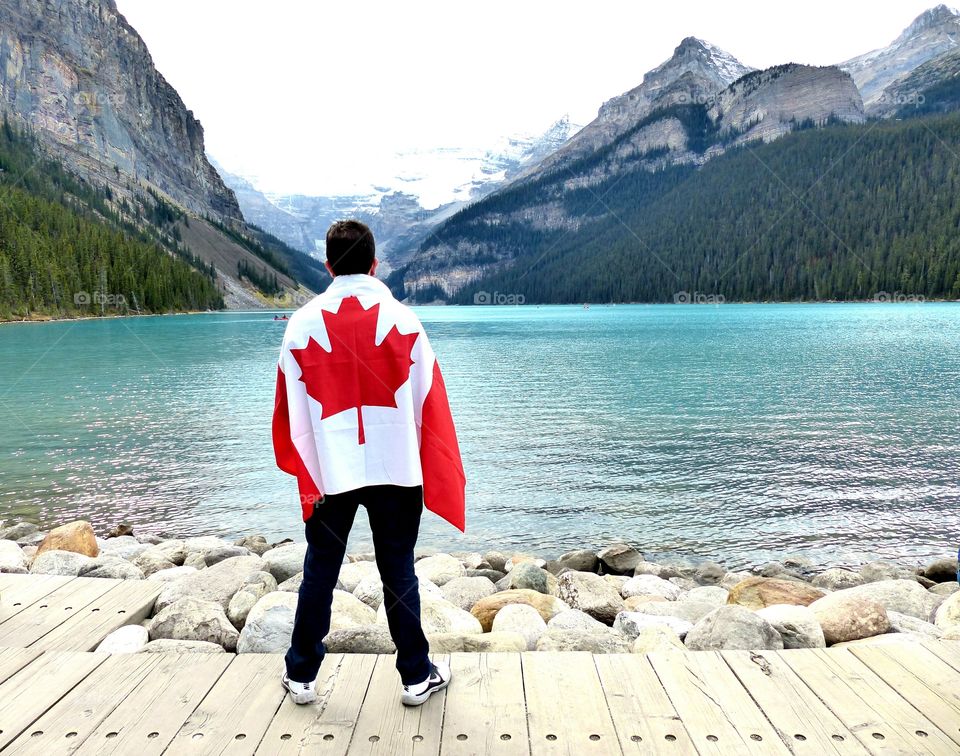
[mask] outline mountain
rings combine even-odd
[[[558,149],[580,128],[564,116],[540,134],[520,134],[502,138],[486,150],[442,149],[408,155],[414,162],[408,169],[365,194],[334,196],[268,194],[257,189],[251,181],[228,171],[214,161],[226,184],[233,189],[245,217],[295,248],[322,257],[324,253],[324,238],[329,225],[336,220],[349,217],[364,221],[373,230],[385,272],[404,265],[432,228],[472,201],[482,198]],[[444,200],[434,207],[426,198]]]
[[[889,46],[866,53],[839,64],[839,68],[851,74],[861,93],[867,113],[891,112],[890,105],[898,105],[883,96],[885,89],[926,62],[960,45],[960,12],[942,4],[926,11],[915,19]]]
[[[113,0],[3,0],[0,4],[0,99],[6,111],[29,126],[70,170],[124,193],[127,181],[151,186],[191,212],[223,219],[241,219],[241,213],[233,195],[204,156],[203,129],[176,92],[156,69],[144,41],[119,13]]]
[[[79,182],[78,189],[53,197],[59,201],[68,195],[82,214],[92,212],[131,242],[145,237],[215,281],[219,306],[266,307],[325,284],[323,265],[244,221],[237,199],[205,156],[203,128],[173,88],[155,68],[145,43],[117,10],[114,0],[0,0],[0,112],[40,158],[48,158]],[[142,283],[126,279],[123,287]],[[16,301],[32,301],[18,295]]]
[[[890,84],[884,89],[882,95],[873,111],[874,115],[885,117],[889,116],[908,117],[937,112],[947,112],[960,109],[960,47],[949,50],[917,67],[913,71]]]
[[[491,271],[510,266],[511,261],[559,233],[574,233],[599,218],[628,234],[608,208],[624,201],[639,207],[670,187],[680,174],[670,169],[682,166],[699,167],[740,146],[776,139],[802,127],[821,126],[834,121],[860,123],[865,119],[860,95],[850,76],[835,67],[817,67],[789,64],[758,71],[749,70],[710,44],[688,37],[676,48],[673,58],[647,74],[639,87],[605,104],[595,120],[556,153],[493,194],[459,212],[430,233],[406,267],[391,278],[394,289],[421,302],[448,298]],[[747,71],[731,82],[727,79],[742,71]],[[543,254],[552,254],[548,243]]]
[[[581,130],[562,147],[523,175],[529,177],[571,163],[611,143],[655,111],[675,106],[709,104],[717,93],[753,69],[741,63],[733,56],[708,42],[692,37],[683,39],[669,59],[647,73],[637,87],[604,103],[599,110],[597,118]]]
[[[477,278],[463,282],[449,301],[462,304],[485,303],[506,295],[519,302],[679,302],[861,300],[908,302],[960,298],[960,236],[956,233],[960,207],[960,112],[858,124],[835,121],[823,127],[803,126],[775,141],[734,147],[703,165],[673,165],[656,172],[637,170],[609,179],[588,193],[562,193],[554,201],[581,222],[567,230],[477,223],[468,240],[459,226],[450,243],[479,246],[522,242],[513,258],[483,268]],[[530,202],[526,186],[492,196],[501,218]],[[604,197],[601,213],[596,206],[596,196]],[[435,232],[443,239],[448,231],[442,227]],[[434,288],[424,299],[441,294]],[[492,217],[488,207],[480,220]]]

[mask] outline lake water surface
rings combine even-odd
[[[953,552],[960,541],[960,305],[928,304],[561,306],[419,308],[445,372],[468,476],[468,531],[463,536],[434,516],[426,514],[420,545],[449,549],[522,549],[548,555],[625,539],[649,553],[721,560],[732,568],[800,552],[829,565],[884,557],[913,562]],[[284,325],[267,314],[230,313],[1,326],[0,339],[0,521],[25,517],[49,526],[81,516],[103,529],[125,520],[141,531],[180,535],[264,533],[269,539],[303,538],[294,481],[274,468],[270,432],[276,357]],[[370,539],[361,510],[351,549],[367,548]]]

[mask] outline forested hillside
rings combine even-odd
[[[17,132],[6,119],[0,129],[0,319],[198,310],[223,307],[223,300],[212,268],[190,254],[178,240],[177,221],[184,219],[183,213],[152,192],[135,203],[123,200],[115,206],[110,188],[96,187],[68,173],[57,163],[43,157],[30,135]]]
[[[530,302],[672,301],[678,291],[721,296],[728,301],[765,300],[870,299],[880,292],[899,292],[933,298],[960,298],[960,113],[852,125],[835,123],[819,129],[803,128],[771,144],[752,143],[714,159],[701,167],[672,167],[653,173],[639,169],[595,186],[570,190],[559,176],[505,191],[462,211],[435,232],[439,238],[456,238],[459,244],[487,241],[516,253],[513,259],[501,260],[489,275],[464,287],[452,300],[471,304],[477,290],[521,294]],[[551,196],[568,215],[581,217],[578,227],[540,232],[531,224],[504,225],[476,222],[525,205],[531,193]],[[438,291],[416,293],[420,301],[432,299]]]

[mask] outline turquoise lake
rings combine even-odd
[[[435,307],[418,308],[444,370],[468,476],[468,526],[464,536],[431,514],[425,514],[420,545],[445,549],[518,549],[550,555],[625,539],[649,554],[719,560],[732,569],[800,552],[823,564],[853,563],[880,557],[912,562],[955,553],[960,538],[960,305],[896,304]],[[101,532],[124,520],[140,531],[179,535],[264,533],[270,540],[303,537],[294,481],[274,468],[270,434],[276,358],[284,325],[265,312],[0,325],[0,521],[27,518],[48,526],[83,516]],[[361,509],[350,548],[369,548],[369,535]]]

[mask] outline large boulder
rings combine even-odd
[[[613,574],[632,575],[638,564],[644,560],[643,554],[628,544],[617,543],[598,551],[597,556],[605,571]]]
[[[803,606],[784,604],[765,607],[756,611],[757,615],[771,624],[781,636],[785,649],[804,648],[822,648],[826,645],[824,635],[816,615],[808,606]]]
[[[816,587],[830,591],[834,591],[857,586],[864,584],[864,579],[859,572],[841,568],[831,568],[822,572],[814,577],[811,582]]]
[[[516,565],[508,574],[509,579],[508,584],[508,589],[528,589],[547,594],[554,594],[557,587],[557,578],[549,572],[531,562],[527,562]]]
[[[277,582],[270,572],[258,571],[247,576],[240,588],[231,598],[227,610],[227,615],[232,624],[239,630],[243,628],[249,613],[259,600],[266,594],[277,590]]]
[[[888,632],[890,625],[886,610],[882,604],[850,593],[851,588],[831,593],[809,605],[820,625],[824,635],[825,642],[829,645],[842,642],[861,639]]]
[[[424,597],[421,600],[421,623],[424,633],[453,633],[457,634],[482,633],[483,629],[478,619],[471,613],[461,609],[446,600]],[[376,614],[377,620],[383,623],[387,622],[385,607],[381,605]]]
[[[159,639],[148,642],[139,653],[173,653],[177,654],[192,653],[224,653],[225,649],[219,644],[206,641],[201,641],[166,639]]]
[[[509,557],[504,553],[497,551],[489,551],[483,554],[483,561],[490,566],[491,569],[504,573],[506,573],[505,565]]]
[[[329,633],[323,641],[329,653],[350,653],[391,654],[397,651],[387,626],[378,623],[340,629]]]
[[[958,577],[958,560],[954,557],[952,558],[935,560],[927,565],[922,572],[923,576],[931,580],[936,583],[957,583]]]
[[[780,650],[784,648],[784,643],[780,634],[771,623],[743,606],[737,605],[728,605],[717,608],[698,622],[685,636],[685,644],[688,649],[695,650]]]
[[[723,605],[727,603],[729,595],[729,591],[721,586],[717,585],[710,585],[708,586],[699,586],[688,591],[682,594],[677,600],[683,603],[697,603],[713,605],[715,608]]]
[[[244,547],[228,544],[202,552],[203,559],[206,566],[211,566],[226,559],[238,556],[245,556],[253,553]]]
[[[651,595],[660,596],[671,601],[677,599],[682,593],[681,588],[665,579],[650,574],[641,574],[630,578],[624,583],[620,591],[623,598],[641,595]]]
[[[437,554],[417,561],[414,566],[415,572],[418,577],[429,581],[441,588],[448,582],[465,575],[465,568],[459,560],[447,554]]]
[[[960,584],[954,582],[952,583],[939,583],[928,589],[933,594],[946,597],[960,590]]]
[[[632,645],[632,641],[622,634],[608,627],[599,630],[581,630],[548,628],[546,632],[541,635],[537,643],[536,650],[562,652],[583,651],[596,654],[609,653],[630,653]]]
[[[260,598],[249,612],[237,643],[237,653],[285,653],[290,645],[298,600],[298,595],[289,592],[273,591]]]
[[[495,593],[497,588],[488,578],[482,577],[464,577],[451,579],[439,590],[443,598],[463,610],[468,611],[480,600]]]
[[[349,593],[353,593],[362,580],[368,577],[375,576],[379,577],[379,573],[376,562],[365,561],[350,562],[341,566],[339,574],[339,583],[343,590]]]
[[[28,565],[26,557],[21,547],[14,540],[0,540],[0,573],[5,573],[24,574],[28,572]]]
[[[263,570],[263,561],[257,556],[252,555],[231,558],[183,578],[167,583],[157,598],[155,610],[159,611],[184,597],[217,602],[225,611],[229,606],[230,600],[241,587],[249,575]]]
[[[714,562],[706,562],[698,566],[694,575],[694,580],[698,585],[705,586],[715,586],[721,583],[726,574],[726,570],[720,565]]]
[[[330,631],[332,632],[337,630],[372,624],[377,621],[378,613],[351,594],[340,590],[334,590],[332,608]],[[288,594],[296,596],[298,594]]]
[[[131,579],[140,580],[144,579],[144,572],[135,565],[125,559],[114,556],[100,556],[80,569],[78,576],[83,577],[117,579]]]
[[[558,577],[557,596],[572,608],[576,608],[607,624],[611,624],[616,616],[623,608],[623,600],[617,588],[599,576],[592,573],[569,571]]]
[[[500,609],[509,604],[523,603],[534,607],[547,623],[560,612],[570,609],[569,605],[559,598],[534,591],[517,589],[499,592],[479,600],[471,609],[471,614],[479,620],[484,632],[490,632],[495,615]]]
[[[41,554],[48,551],[66,551],[84,555],[90,557],[98,557],[100,549],[91,524],[84,520],[77,520],[60,526],[50,531],[39,545],[37,554]]]
[[[933,623],[918,619],[912,616],[904,614],[894,611],[888,610],[887,613],[891,628],[891,632],[926,636],[930,638],[938,638],[942,637],[944,633],[942,629],[938,627]]]
[[[663,601],[659,602],[648,602],[635,607],[631,612],[658,617],[674,617],[694,624],[718,607],[716,604],[699,601]]]
[[[279,584],[304,570],[304,561],[307,548],[307,543],[293,543],[269,550],[262,557],[265,570],[271,573]]]
[[[909,615],[925,621],[930,621],[936,609],[943,602],[943,597],[930,592],[914,580],[908,579],[897,579],[868,582],[863,585],[844,589],[835,593],[863,598],[879,603],[887,610]]]
[[[960,628],[960,592],[955,592],[944,599],[935,612],[934,619],[936,626],[945,631],[949,631]]]
[[[233,544],[245,548],[252,553],[261,556],[272,548],[263,535],[254,535],[250,536],[245,536],[238,539]]]
[[[49,550],[35,556],[30,567],[30,573],[35,574],[70,576],[77,577],[82,569],[94,564],[95,560],[91,557],[72,551]]]
[[[600,564],[596,553],[590,550],[575,550],[564,553],[556,560],[561,566],[574,571],[595,572]]]
[[[110,556],[117,557],[128,560],[132,560],[150,548],[149,544],[142,543],[132,536],[127,535],[118,537],[103,539],[98,539],[98,543],[100,550],[99,556]]]
[[[0,529],[0,540],[7,540],[18,541],[34,535],[38,533],[39,529],[35,523],[22,522],[1,528]]]
[[[674,617],[664,617],[624,611],[618,614],[614,621],[613,628],[631,640],[635,639],[644,629],[652,627],[660,627],[667,628],[676,635],[678,639],[683,639],[693,626],[692,622]]]
[[[824,591],[804,583],[797,581],[777,578],[753,577],[742,581],[731,589],[727,600],[729,605],[737,605],[750,609],[757,609],[778,604],[787,604],[805,606],[824,596]]]
[[[138,624],[124,626],[112,632],[105,637],[96,648],[96,652],[114,654],[139,653],[149,641],[149,634],[147,628]]]
[[[522,634],[511,632],[490,632],[481,634],[439,633],[428,634],[427,638],[432,653],[454,653],[461,652],[476,653],[521,652],[526,650],[526,640]]]
[[[526,604],[514,604],[503,607],[495,616],[492,627],[492,632],[513,632],[518,633],[526,639],[526,650],[534,650],[540,637],[547,629],[547,625],[537,610]]]
[[[195,567],[179,566],[174,566],[153,572],[148,575],[146,579],[157,582],[172,582],[196,573],[197,569]]]
[[[590,630],[607,627],[604,623],[577,609],[567,609],[557,614],[547,622],[548,628],[559,629]]]
[[[163,572],[169,574],[169,570],[182,568],[182,560],[180,565],[175,564],[164,552],[151,547],[134,558],[131,562],[142,571],[145,577],[150,578],[155,574]],[[196,571],[196,568],[192,567],[190,569]]]
[[[664,571],[661,565],[653,562],[643,561],[639,561],[634,570],[634,576],[647,574],[662,577],[662,572]]]
[[[880,560],[864,564],[859,571],[865,582],[871,582],[895,580],[916,580],[916,575],[915,571],[903,566],[889,562]]]
[[[154,616],[149,624],[148,631],[151,640],[163,639],[205,641],[217,644],[230,651],[235,650],[239,634],[229,621],[221,604],[217,602],[191,597],[183,597],[169,604]]]
[[[661,596],[651,595],[636,595],[624,599],[624,611],[636,611],[639,607],[649,603],[675,603],[673,602],[669,602]]]

